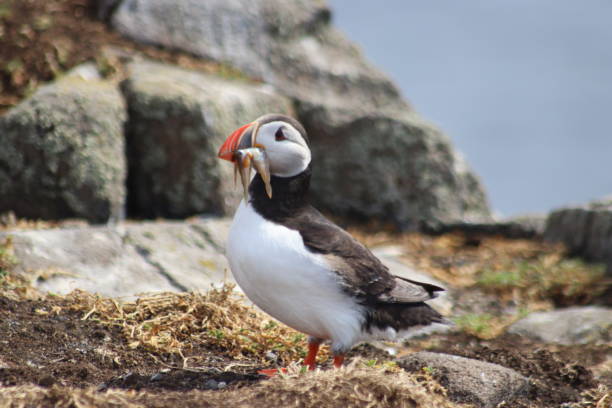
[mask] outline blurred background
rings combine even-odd
[[[361,47],[368,59],[391,76],[419,112],[444,130],[484,182],[494,211],[507,216],[530,212],[541,212],[572,203],[580,203],[601,197],[612,190],[612,127],[610,123],[612,108],[612,2],[605,0],[574,1],[570,0],[481,0],[447,1],[387,0],[383,3],[364,0],[328,0],[334,14],[334,24]]]

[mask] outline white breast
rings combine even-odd
[[[251,206],[243,201],[238,208],[230,230],[227,252],[229,263],[236,280],[249,299],[267,313],[291,327],[306,334],[323,339],[331,339],[335,347],[349,347],[360,337],[363,318],[362,309],[352,298],[341,291],[335,273],[331,271],[324,257],[306,250],[299,232],[269,221],[260,216]]]

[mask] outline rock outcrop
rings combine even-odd
[[[400,98],[398,90],[388,78],[366,62],[357,49],[342,35],[330,25],[331,14],[324,2],[315,0],[212,0],[204,2],[191,0],[179,0],[172,2],[160,0],[126,0],[120,2],[110,20],[113,27],[122,34],[139,42],[157,44],[168,48],[182,50],[201,57],[231,65],[251,76],[275,85],[281,92],[294,96],[300,100],[335,102],[337,106],[361,107],[364,112],[376,107],[388,106],[402,109],[408,105]]]
[[[606,263],[608,276],[612,276],[612,197],[599,200],[583,206],[563,208],[552,212],[547,220],[543,238],[552,242],[563,242],[572,255],[583,257],[590,261]]]
[[[108,58],[127,69],[119,92],[115,84],[101,80],[94,64],[80,66],[68,78],[45,87],[0,119],[0,133],[6,148],[0,155],[0,211],[13,211],[20,217],[55,219],[79,216],[97,224],[122,217],[127,203],[127,215],[142,218],[182,218],[203,213],[223,215],[232,213],[239,199],[239,191],[233,188],[232,167],[216,159],[217,148],[231,131],[265,113],[275,112],[291,114],[303,123],[311,138],[314,161],[312,191],[313,202],[322,210],[359,221],[380,220],[405,230],[438,229],[447,224],[489,222],[491,218],[483,187],[445,135],[415,114],[391,80],[368,62],[356,47],[331,25],[331,13],[324,2],[315,0],[176,0],[97,0],[98,16],[122,34],[142,44],[153,44],[189,53],[210,61],[219,70],[209,74],[129,57]]]
[[[446,223],[466,222],[485,222],[490,220],[488,205],[481,184],[441,132],[418,117],[389,78],[366,61],[357,48],[330,24],[330,12],[323,2],[310,0],[218,0],[203,2],[184,0],[170,3],[162,0],[125,0],[118,3],[109,21],[116,30],[137,41],[185,51],[235,67],[274,86],[277,93],[289,97],[294,104],[297,117],[305,126],[311,138],[316,163],[313,182],[313,196],[317,204],[325,210],[360,220],[375,218],[394,223],[403,229],[434,228]]]
[[[125,198],[126,163],[124,156],[123,124],[126,118],[125,104],[118,88],[109,83],[97,80],[86,81],[69,75],[62,80],[41,88],[32,96],[0,118],[0,208],[0,212],[13,211],[20,217],[55,219],[78,217],[99,223],[122,217]]]
[[[441,225],[459,222],[475,222],[488,220],[486,199],[475,176],[469,171],[465,162],[450,146],[450,141],[440,132],[412,113],[406,112],[400,119],[379,114],[364,116],[331,128],[323,121],[309,117],[303,121],[312,136],[313,155],[316,165],[313,175],[313,196],[318,205],[336,214],[342,214],[359,220],[380,219],[394,224],[405,230],[438,229]]]
[[[207,290],[213,285],[219,286],[226,282],[233,282],[224,253],[224,245],[229,226],[228,219],[195,219],[188,222],[160,222],[128,223],[105,227],[91,227],[45,230],[17,231],[0,233],[0,242],[10,235],[18,263],[16,271],[33,281],[34,286],[44,291],[62,294],[78,289],[113,297],[133,296],[143,292],[166,291]]]

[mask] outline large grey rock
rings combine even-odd
[[[123,0],[110,19],[118,31],[138,41],[166,46],[232,65],[275,86],[278,91],[292,98],[296,106],[296,114],[312,138],[315,161],[313,188],[315,201],[325,210],[363,220],[373,217],[393,222],[406,229],[433,228],[445,223],[489,221],[490,213],[481,184],[439,130],[419,119],[388,77],[368,63],[356,47],[330,24],[331,13],[321,0],[212,0],[204,2],[193,0],[166,1],[162,0]]]
[[[179,49],[205,58],[227,63],[253,76],[274,84],[292,94],[297,93],[312,100],[333,98],[341,107],[350,101],[355,105],[377,106],[392,101],[402,106],[406,106],[401,100],[397,89],[386,76],[377,71],[362,58],[358,50],[329,24],[331,14],[324,2],[307,0],[209,0],[204,2],[196,0],[179,0],[171,2],[160,0],[124,0],[118,6],[111,19],[112,24],[119,32],[140,42],[157,44],[170,48]]]
[[[407,112],[399,117],[380,115],[364,116],[332,127],[318,115],[305,114],[301,119],[310,132],[312,140],[313,154],[316,166],[313,172],[313,196],[318,205],[336,214],[343,214],[363,221],[376,218],[391,222],[406,230],[437,229],[440,225],[461,222],[482,222],[490,220],[486,198],[479,182],[468,168],[462,157],[453,150],[448,139],[440,132],[420,119],[414,114]]]
[[[441,383],[447,389],[450,399],[455,402],[473,404],[479,407],[495,407],[504,401],[511,403],[512,399],[519,394],[527,391],[529,380],[513,370],[494,364],[452,355],[428,352],[417,352],[398,361],[400,366],[409,371],[419,371],[426,367]]]
[[[612,309],[604,307],[590,306],[586,307],[575,307],[545,312],[539,312],[533,313],[510,326],[508,332],[525,336],[544,342],[568,344],[603,343],[612,341]]]
[[[95,222],[103,222],[122,217],[125,200],[126,165],[124,155],[123,125],[126,115],[124,102],[118,89],[112,84],[96,80],[88,81],[70,76],[62,80],[42,87],[32,96],[0,118],[0,212],[13,211],[20,217],[53,219],[72,217],[79,217]]]
[[[119,32],[140,42],[157,44],[169,48],[180,49],[205,58],[230,63],[254,76],[262,76],[267,70],[265,59],[268,53],[265,35],[266,31],[265,21],[262,17],[262,1],[238,0],[210,0],[206,1],[192,0],[179,0],[170,2],[162,0],[123,0],[111,18],[111,23]]]
[[[607,274],[612,277],[612,196],[583,206],[560,209],[552,212],[548,217],[543,237],[550,242],[564,242],[571,254],[581,256],[590,261],[601,262],[607,264]]]
[[[289,100],[272,92],[269,86],[234,80],[229,80],[179,68],[150,62],[135,62],[129,65],[129,76],[122,86],[129,108],[129,121],[127,127],[127,148],[130,170],[129,185],[129,212],[133,215],[152,217],[184,217],[199,213],[227,214],[232,212],[239,201],[241,189],[234,187],[233,166],[216,158],[218,149],[225,139],[237,128],[268,112],[292,113]]]
[[[34,280],[35,286],[41,290],[57,293],[67,293],[78,288],[108,296],[131,296],[143,292],[162,291],[207,290],[211,286],[233,281],[224,254],[225,237],[229,227],[229,219],[198,219],[187,222],[162,222],[124,223],[110,227],[91,227],[67,229],[20,231],[0,233],[0,241],[9,234],[12,238],[16,257],[18,261],[17,271]]]

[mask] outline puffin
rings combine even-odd
[[[232,162],[242,181],[244,197],[237,208],[228,236],[226,253],[233,276],[245,295],[259,308],[277,320],[308,336],[308,352],[302,364],[315,370],[317,353],[322,342],[330,342],[334,368],[341,367],[347,352],[356,344],[373,340],[398,340],[415,330],[436,324],[450,324],[445,318],[425,302],[435,297],[444,289],[435,285],[392,275],[389,270],[372,252],[343,229],[321,214],[308,200],[312,169],[310,142],[304,127],[294,118],[281,114],[267,114],[237,129],[227,138],[218,151],[218,158]],[[251,179],[251,169],[256,171]]]

